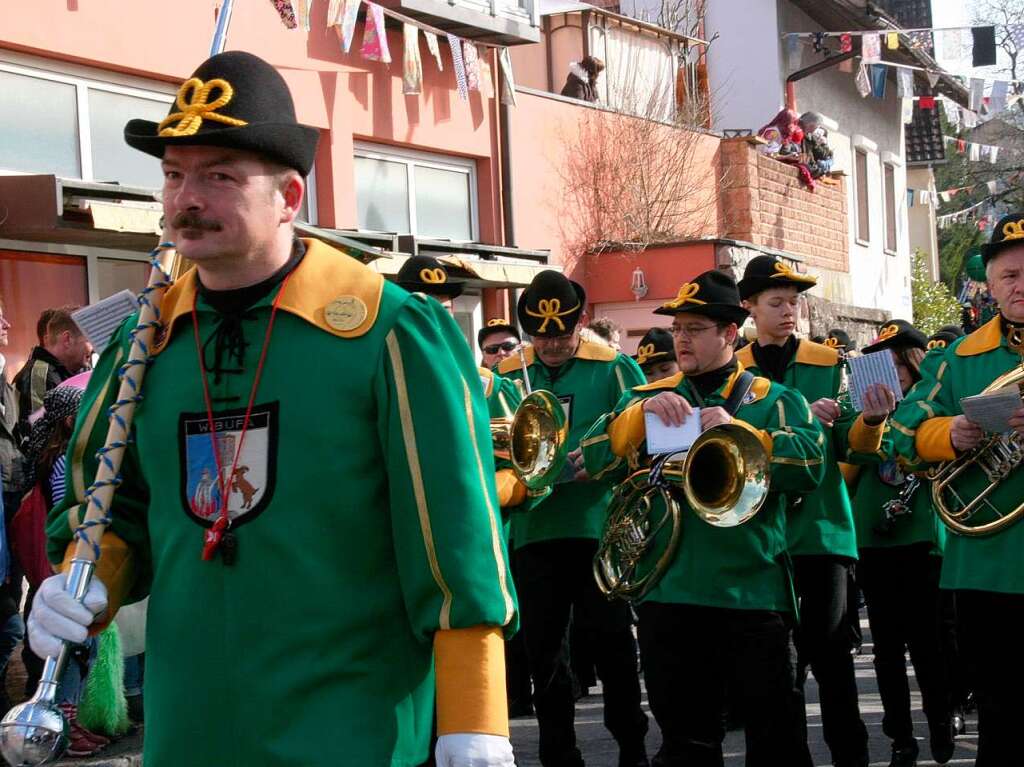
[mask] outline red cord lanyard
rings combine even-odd
[[[242,427],[226,487],[216,437],[212,404],[203,356],[196,305],[198,290],[193,300],[192,313],[193,327],[200,371],[209,430],[218,477],[218,486],[221,494],[220,513],[212,527],[205,532],[202,559],[207,561],[212,559],[223,539],[225,533],[231,525],[228,507],[230,496],[230,485],[238,464],[266,357],[278,307],[287,283],[294,271],[291,271],[284,279],[275,297],[260,356],[250,393]]]

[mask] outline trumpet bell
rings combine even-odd
[[[552,393],[540,389],[526,396],[517,408],[511,423],[509,433],[508,457],[521,481],[531,491],[541,490],[557,480],[567,462],[569,425],[561,404]]]

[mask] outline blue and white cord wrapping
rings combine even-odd
[[[130,333],[132,340],[128,360],[118,370],[119,382],[127,382],[133,392],[130,396],[118,399],[108,410],[108,420],[115,421],[125,436],[124,440],[109,442],[98,450],[95,457],[114,476],[108,480],[96,479],[86,492],[85,508],[93,505],[104,514],[100,517],[83,521],[75,530],[73,538],[91,545],[96,561],[100,558],[99,541],[93,542],[88,537],[88,529],[97,525],[108,526],[112,521],[109,510],[104,510],[102,501],[95,497],[96,490],[106,486],[118,487],[122,482],[122,477],[107,454],[116,450],[125,449],[131,440],[128,425],[119,411],[127,405],[141,403],[143,396],[135,381],[127,375],[131,367],[151,364],[152,356],[149,347],[138,335],[151,327],[156,332],[161,326],[159,305],[152,302],[150,296],[155,291],[163,291],[172,284],[172,278],[163,268],[160,259],[163,252],[174,248],[173,243],[161,242],[150,254],[150,266],[161,275],[162,279],[150,282],[139,295],[140,319],[143,307],[148,306],[153,312],[153,319],[147,322],[140,322]],[[136,343],[142,357],[135,357]]]

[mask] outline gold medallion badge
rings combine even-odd
[[[358,297],[351,295],[346,295],[332,300],[324,309],[326,323],[338,331],[350,331],[360,326],[367,317],[367,308],[365,303]]]

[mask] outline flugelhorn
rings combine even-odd
[[[762,442],[744,426],[724,424],[709,429],[698,437],[688,451],[660,456],[647,468],[634,473],[615,489],[593,566],[598,588],[609,598],[640,599],[656,585],[676,555],[681,539],[683,507],[678,493],[682,493],[689,508],[705,523],[719,527],[735,527],[752,519],[764,504],[770,487],[769,459]]]

